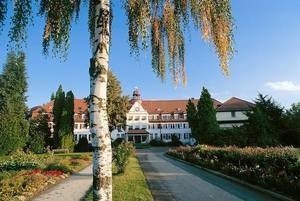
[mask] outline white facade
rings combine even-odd
[[[231,128],[234,126],[239,126],[244,125],[242,124],[248,120],[248,118],[245,113],[247,112],[245,111],[219,111],[218,113],[217,111],[216,117],[219,124],[220,128]]]
[[[126,123],[127,127],[127,133],[130,133],[131,130],[145,130],[148,134],[148,138],[141,143],[147,143],[151,140],[155,139],[157,140],[161,140],[166,142],[171,141],[171,136],[176,135],[182,142],[186,144],[191,143],[191,130],[189,127],[187,120],[186,115],[181,116],[178,114],[149,114],[142,106],[141,101],[136,101],[132,106],[127,115],[127,119]],[[131,135],[135,135],[139,136],[139,132]]]

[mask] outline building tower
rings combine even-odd
[[[135,87],[134,92],[133,90],[133,95],[131,101],[132,104],[136,102],[137,101],[141,103],[142,99],[141,101],[141,94],[139,89],[137,88],[139,87]]]

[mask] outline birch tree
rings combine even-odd
[[[233,53],[232,42],[233,35],[232,30],[233,22],[231,13],[230,0],[122,0],[113,3],[123,3],[127,17],[129,42],[133,55],[150,47],[152,55],[152,67],[154,71],[160,78],[164,79],[168,70],[172,76],[175,84],[181,82],[185,85],[185,40],[184,35],[189,25],[194,24],[195,28],[201,31],[203,38],[214,46],[220,61],[220,65],[224,73],[228,75],[228,63]],[[110,0],[85,0],[89,5],[89,29],[91,45],[90,74],[90,87],[89,108],[93,150],[93,192],[94,200],[112,200],[112,191],[111,148],[110,135],[108,129],[108,123],[106,103],[107,97],[107,74],[109,62],[109,54],[112,16]],[[50,47],[55,55],[66,56],[69,45],[69,34],[71,29],[72,21],[77,19],[81,5],[81,0],[39,0],[40,6],[39,14],[44,17],[45,22],[43,39],[43,50],[46,55]],[[32,6],[33,0],[0,0],[0,25],[4,24],[8,3],[13,3],[13,15],[10,20],[12,25],[9,32],[10,40],[9,46],[16,48],[22,48],[22,44],[26,39],[27,25],[31,22]]]

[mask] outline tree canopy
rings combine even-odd
[[[128,27],[128,38],[131,49],[133,53],[138,55],[140,51],[150,47],[152,56],[152,67],[157,75],[163,79],[169,69],[176,84],[181,81],[182,83],[186,83],[185,68],[185,33],[192,24],[198,30],[202,32],[203,39],[213,45],[219,58],[221,67],[224,73],[228,75],[228,65],[233,53],[233,20],[231,9],[230,0],[126,0],[122,0],[126,12]],[[72,22],[78,18],[82,0],[76,0],[72,1],[66,0],[39,0],[40,5],[38,14],[44,18],[44,31],[42,41],[44,52],[46,55],[50,46],[55,54],[66,56],[70,40],[70,33],[72,26]],[[27,28],[33,19],[32,14],[33,0],[26,0],[22,1],[16,1],[13,5],[13,15],[11,18],[11,27],[9,33],[11,47],[21,47],[27,37]],[[89,2],[89,30],[92,46],[93,44],[95,20],[97,15],[95,6],[97,1],[92,0],[83,2]],[[3,0],[0,3],[0,27],[4,25],[9,1]]]
[[[25,55],[22,53],[9,53],[2,74],[0,74],[0,139],[0,154],[6,154],[17,149],[23,148],[26,142],[28,134],[28,130],[29,126],[26,117],[26,99],[27,85],[25,59]]]

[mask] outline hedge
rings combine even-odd
[[[216,170],[228,175],[233,176],[253,184],[258,185],[271,190],[276,191],[297,199],[300,199],[300,160],[299,162],[295,148],[285,147],[256,148],[252,147],[238,148],[233,146],[225,147],[217,147],[201,145],[194,148],[188,147],[179,147],[176,149],[171,149],[167,154],[210,169]]]

